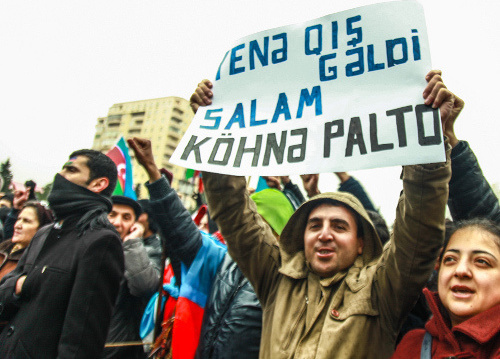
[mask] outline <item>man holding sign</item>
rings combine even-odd
[[[171,158],[170,162],[187,168],[234,175],[258,174],[268,176],[326,172],[337,172],[388,166],[443,162],[445,158],[442,133],[440,129],[439,111],[422,103],[421,92],[425,85],[424,77],[431,65],[423,8],[415,1],[395,1],[362,7],[326,16],[303,23],[263,31],[237,40],[225,54],[217,71],[213,84],[216,97],[211,105],[199,110]]]
[[[254,287],[263,309],[263,325],[260,358],[386,358],[392,354],[399,329],[431,273],[444,237],[444,220],[450,174],[449,160],[445,163],[403,166],[403,191],[399,201],[393,232],[389,243],[383,248],[373,225],[361,203],[348,193],[325,193],[314,197],[299,208],[285,226],[278,245],[268,225],[261,219],[248,195],[245,178],[241,177],[204,172],[203,176],[210,212],[227,242],[229,252]],[[458,114],[454,110],[455,97],[443,84],[440,71],[431,71],[426,78],[428,84],[424,91],[425,104],[440,109],[442,125]],[[200,84],[191,98],[193,111],[210,103],[213,95],[210,82],[206,80]]]

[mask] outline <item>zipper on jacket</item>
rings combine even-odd
[[[211,343],[210,349],[208,354],[208,358],[212,358],[214,354],[213,353],[214,349],[213,340],[214,337],[217,337],[221,327],[222,322],[224,319],[225,315],[231,306],[233,300],[236,295],[244,285],[244,280],[243,276],[239,278],[239,283],[236,289],[234,289],[228,301],[226,301],[226,305],[220,313],[221,314],[218,319],[218,320],[214,325],[212,331],[212,335],[210,339]]]
[[[305,299],[305,303],[299,314],[298,318],[292,326],[287,339],[283,346],[283,350],[287,350],[291,342],[293,334],[296,330],[304,315],[308,306],[308,296],[306,296]]]

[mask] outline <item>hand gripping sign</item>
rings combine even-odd
[[[240,39],[224,56],[213,81],[213,105],[200,108],[172,157],[171,162],[188,168],[235,175],[281,175],[353,170],[388,166],[438,162],[445,160],[442,131],[440,123],[439,111],[423,104],[422,93],[426,85],[424,77],[431,67],[423,8],[415,1],[399,1],[362,7],[330,15],[304,23],[268,30]]]

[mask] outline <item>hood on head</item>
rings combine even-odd
[[[280,237],[280,249],[283,268],[293,276],[301,276],[308,270],[305,258],[304,249],[304,234],[308,218],[312,210],[325,200],[328,199],[341,202],[349,207],[360,216],[362,222],[364,246],[362,256],[362,265],[366,265],[382,253],[382,245],[374,226],[368,214],[359,200],[351,194],[346,192],[333,192],[319,194],[303,204],[297,209],[285,226]],[[355,263],[361,263],[359,260]]]

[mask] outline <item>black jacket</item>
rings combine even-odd
[[[75,228],[75,220],[67,219],[61,229],[52,224],[44,227],[36,233],[14,271],[6,275],[0,283],[0,321],[6,320],[10,321],[0,335],[0,358],[98,358],[103,349],[108,327],[124,268],[123,252],[121,242],[115,231],[104,229],[89,231],[78,238]],[[17,279],[23,275],[27,275],[20,297],[16,298],[14,292]]]
[[[205,308],[199,344],[196,355],[197,358],[258,358],[261,333],[261,311],[259,302],[248,280],[244,277],[234,261],[226,254],[220,265],[207,302]],[[165,239],[167,247],[168,255],[179,258],[186,266],[190,266],[202,244],[202,236],[174,190],[169,185],[165,177],[145,186],[149,189],[151,203],[154,213],[155,220],[158,224]]]
[[[463,220],[478,217],[487,218],[499,223],[500,221],[500,212],[499,201],[484,176],[482,172],[477,159],[466,141],[460,141],[453,149],[451,153],[452,171],[452,176],[450,181],[448,206],[450,210],[453,220]]]
[[[161,245],[159,236],[153,236],[144,239],[138,238],[126,240],[123,244],[123,248],[125,263],[125,270],[124,277],[121,282],[119,292],[114,309],[106,343],[141,342],[140,325],[143,313],[148,301],[158,288],[161,276]],[[109,347],[104,350],[102,358],[115,359],[121,358],[125,359],[144,358],[144,350],[142,344],[133,346],[125,346]]]
[[[228,359],[235,358],[258,358],[262,326],[262,311],[260,303],[250,283],[244,276],[227,252],[220,266],[206,305],[200,336],[200,340],[195,357],[200,359],[211,358]]]

